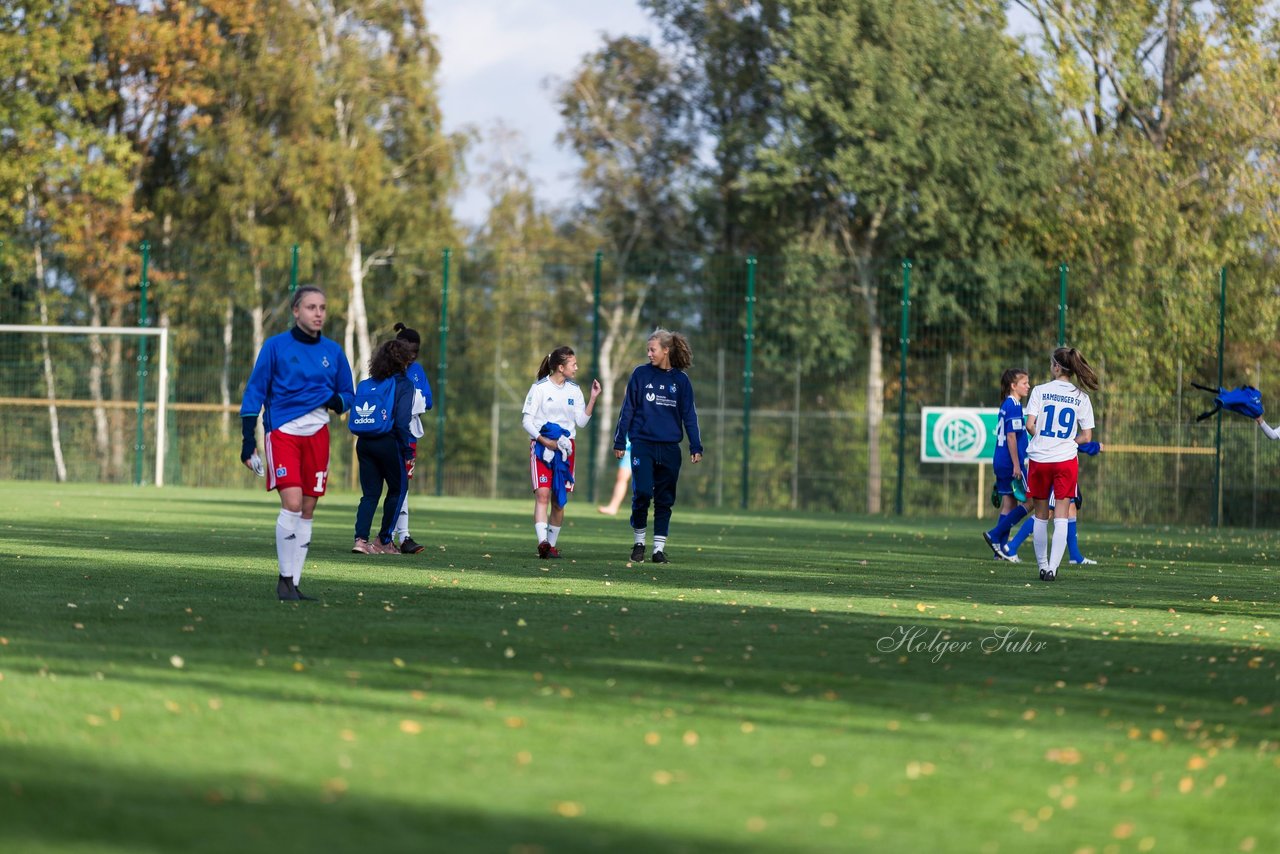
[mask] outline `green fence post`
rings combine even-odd
[[[1068,281],[1069,266],[1063,263],[1058,266],[1059,280],[1058,332],[1057,347],[1066,347],[1066,324]]]
[[[600,362],[600,310],[601,300],[603,251],[595,252],[593,280],[594,284],[592,348],[592,369],[598,377]],[[608,424],[607,417],[595,420],[589,435],[588,478],[588,502],[595,502],[597,450],[600,430]]]
[[[741,509],[747,509],[749,502],[750,442],[750,426],[753,362],[755,286],[757,260],[755,256],[749,256],[746,261],[747,286],[746,298],[746,329],[744,337],[745,348],[743,378],[743,439],[741,473]]]
[[[144,410],[148,355],[148,336],[141,336],[137,358],[138,398],[136,414],[135,461],[135,485],[141,485],[143,470],[143,455],[145,447],[144,432]],[[139,326],[144,327],[149,326],[148,309],[148,300],[150,243],[145,241],[140,244],[141,260]]]
[[[296,291],[298,284],[299,258],[299,245],[295,243],[291,248],[291,261],[289,285],[289,292],[291,296]]]
[[[910,273],[912,265],[909,259],[904,259],[901,264],[902,270],[901,316],[900,329],[900,385],[898,415],[898,464],[897,483],[895,493],[895,515],[903,515],[904,505],[905,456],[907,373],[909,338]]]
[[[1215,527],[1222,527],[1223,487],[1221,475],[1222,445],[1222,413],[1219,408],[1216,419],[1215,448],[1214,490],[1215,495],[1213,519]],[[1227,267],[1220,267],[1220,293],[1217,366],[1217,385],[1220,389],[1223,385],[1224,371],[1225,320],[1227,281]]]
[[[437,385],[434,396],[434,402],[437,413],[436,471],[436,496],[443,496],[445,446],[447,365],[448,311],[448,301],[451,249],[445,249],[443,253],[442,298],[439,331],[440,342]]]

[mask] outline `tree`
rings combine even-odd
[[[867,511],[880,511],[880,432],[884,409],[882,285],[879,264],[911,254],[977,259],[1018,253],[1030,226],[1026,201],[1041,194],[1053,178],[1056,161],[1055,121],[1036,85],[1033,68],[1003,31],[1003,19],[987,10],[957,11],[921,0],[800,0],[790,4],[787,27],[777,35],[780,57],[773,70],[784,92],[767,147],[749,178],[755,200],[771,213],[786,251],[837,255],[849,265],[854,297],[862,307],[869,361],[866,388],[869,452]],[[987,289],[996,297],[995,281]]]
[[[1172,382],[1180,360],[1199,371],[1215,361],[1206,343],[1216,336],[1218,267],[1232,265],[1231,303],[1242,308],[1235,322],[1240,333],[1273,327],[1277,319],[1266,270],[1276,268],[1265,247],[1275,245],[1276,84],[1280,74],[1276,53],[1277,13],[1274,5],[1258,0],[1216,4],[1169,0],[1140,4],[1016,0],[1037,22],[1039,42],[1048,59],[1042,80],[1064,115],[1074,117],[1072,171],[1052,226],[1075,265],[1072,279],[1083,286],[1085,310],[1075,331],[1088,340],[1105,344],[1114,376],[1137,387]],[[1262,354],[1241,352],[1236,355],[1247,366]]]
[[[6,134],[0,135],[0,188],[13,201],[4,214],[6,228],[17,233],[32,252],[32,270],[42,324],[52,321],[47,293],[55,273],[46,262],[49,249],[54,246],[73,265],[85,270],[89,253],[84,238],[95,235],[95,222],[128,222],[128,174],[137,161],[127,147],[91,122],[90,117],[110,100],[98,87],[102,76],[91,52],[104,4],[49,1],[16,4],[0,10],[0,77],[5,81],[0,100]],[[53,362],[47,336],[40,336],[41,361],[50,422],[50,438],[58,481],[67,479],[56,398]],[[100,462],[107,471],[105,412],[100,405],[95,411]]]
[[[711,163],[700,169],[696,215],[710,245],[718,253],[739,255],[767,246],[770,223],[762,211],[747,198],[745,176],[758,168],[761,149],[773,128],[782,102],[782,85],[770,70],[780,57],[775,39],[785,26],[788,4],[771,0],[641,0],[661,25],[665,41],[677,51],[689,109],[700,136],[711,143]]]
[[[683,79],[675,67],[644,39],[608,38],[601,48],[585,57],[572,77],[560,88],[559,105],[565,125],[558,138],[583,160],[578,180],[585,198],[578,212],[581,236],[596,237],[606,250],[612,271],[607,295],[602,296],[601,319],[604,330],[598,369],[603,389],[598,411],[612,414],[622,374],[642,335],[640,317],[653,280],[635,276],[632,265],[641,254],[668,254],[690,248],[690,195],[698,140],[683,93]],[[596,467],[602,469],[610,444],[598,441]],[[583,280],[583,298],[593,300],[591,283]],[[599,431],[608,419],[597,419],[595,429]]]
[[[332,177],[320,185],[331,190],[328,223],[343,232],[342,264],[349,286],[344,347],[358,374],[363,375],[372,352],[365,281],[372,267],[389,264],[406,238],[421,243],[448,238],[454,228],[446,199],[453,188],[462,138],[443,135],[434,82],[438,58],[420,3],[408,1],[339,3],[328,0],[300,0],[315,44],[308,57],[318,76],[330,144],[322,165]]]

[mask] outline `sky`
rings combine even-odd
[[[539,199],[556,206],[566,204],[572,199],[576,157],[554,143],[560,121],[547,80],[567,80],[584,55],[600,45],[602,34],[656,36],[656,29],[635,0],[425,0],[429,28],[437,40],[441,56],[438,78],[445,131],[452,133],[472,127],[482,135],[467,155],[468,183],[455,204],[455,215],[466,225],[480,225],[488,210],[487,195],[477,179],[484,163],[499,154],[514,159],[523,158]],[[517,140],[495,148],[493,129],[497,121],[520,134]]]

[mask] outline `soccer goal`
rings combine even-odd
[[[168,328],[0,324],[0,395],[0,402],[7,408],[6,428],[0,435],[0,478],[75,480],[128,480],[142,484],[148,450],[153,451],[151,479],[157,487],[164,484],[168,390],[169,332]],[[148,344],[158,338],[155,371]]]

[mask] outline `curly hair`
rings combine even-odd
[[[372,378],[379,381],[403,373],[413,361],[412,352],[409,345],[405,341],[398,339],[392,339],[380,345],[371,358],[369,364],[369,373]]]
[[[658,328],[648,337],[649,341],[657,340],[660,346],[669,351],[670,364],[675,369],[684,370],[692,365],[692,351],[687,339],[684,335],[678,332],[671,332],[663,328]]]

